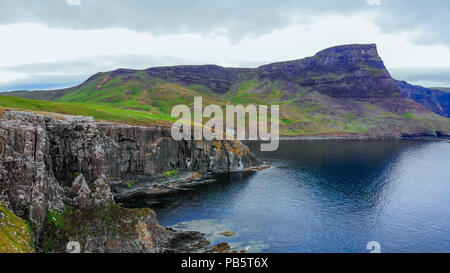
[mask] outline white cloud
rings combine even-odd
[[[367,4],[371,6],[376,6],[374,5],[379,6],[381,5],[381,0],[366,0]]]
[[[77,6],[81,5],[81,0],[66,0],[66,3],[71,6]]]
[[[450,59],[450,47],[443,45],[418,45],[413,43],[411,38],[417,36],[418,31],[383,33],[374,22],[375,13],[364,13],[351,16],[324,16],[318,17],[307,25],[297,25],[274,31],[268,34],[251,38],[246,38],[237,43],[233,43],[223,34],[205,37],[200,34],[189,33],[159,36],[120,28],[97,30],[73,30],[49,27],[42,24],[22,24],[0,25],[0,36],[9,42],[3,44],[0,53],[0,69],[4,70],[0,76],[4,81],[11,82],[24,76],[30,76],[42,69],[39,81],[45,81],[46,74],[51,75],[56,71],[64,71],[81,75],[114,69],[119,67],[132,68],[143,68],[153,66],[171,64],[212,64],[227,66],[256,66],[276,61],[291,60],[310,56],[323,49],[334,45],[357,43],[376,43],[380,54],[389,69],[403,67],[447,67]],[[170,56],[170,59],[149,58],[149,56]],[[46,63],[47,67],[34,65]]]
[[[20,79],[25,77],[25,74],[21,73],[18,73],[3,69],[0,69],[0,85],[3,83],[9,82],[18,79]]]

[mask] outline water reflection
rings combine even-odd
[[[225,225],[240,235],[233,238],[216,238],[218,242],[224,240],[245,245],[254,242],[265,246],[261,251],[276,252],[365,252],[366,243],[373,240],[381,242],[384,251],[450,251],[449,231],[450,217],[450,144],[441,142],[401,141],[284,141],[277,152],[258,153],[259,145],[248,144],[257,154],[268,162],[273,168],[252,174],[242,173],[218,176],[218,183],[204,185],[192,191],[165,197],[162,205],[156,207],[161,224],[172,225],[182,222],[196,221],[200,223],[211,221]]]

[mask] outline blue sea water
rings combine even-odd
[[[165,197],[162,204],[156,207],[159,222],[163,225],[175,225],[181,222],[183,227],[204,231],[214,243],[228,242],[237,249],[247,247],[248,251],[277,252],[370,252],[365,247],[370,240],[379,242],[382,252],[450,252],[450,143],[412,140],[384,141],[348,141],[326,140],[322,141],[282,141],[277,152],[258,153],[259,144],[249,144],[253,151],[273,167],[253,173],[236,173],[218,176],[216,183],[199,186],[194,190],[180,193]],[[226,230],[236,231],[237,236],[227,237],[218,234]]]

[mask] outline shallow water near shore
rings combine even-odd
[[[248,144],[256,154],[272,167],[266,170],[250,173],[234,173],[217,176],[217,183],[201,185],[192,190],[164,197],[161,204],[155,207],[160,224],[167,226],[176,225],[182,229],[198,230],[204,232],[212,243],[229,242],[233,249],[246,249],[251,252],[370,252],[365,247],[370,240],[380,242],[382,252],[450,252],[450,143],[412,140],[366,141],[340,140],[318,141],[282,141],[277,152],[258,153],[259,143]],[[236,231],[236,236],[228,237],[219,234],[227,230]]]

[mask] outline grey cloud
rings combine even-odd
[[[37,22],[44,23],[50,26],[75,29],[95,29],[121,27],[156,34],[168,34],[192,32],[204,35],[212,35],[223,30],[226,35],[235,41],[244,37],[261,35],[290,25],[294,22],[308,22],[312,15],[335,13],[348,14],[355,11],[369,8],[364,0],[327,1],[323,0],[306,1],[290,0],[281,1],[265,0],[192,0],[188,1],[184,0],[81,0],[81,6],[68,6],[65,0],[14,0],[14,1],[0,1],[0,24],[5,24],[21,22]]]
[[[441,67],[437,68],[404,68],[390,69],[391,76],[399,80],[404,80],[412,84],[421,85],[427,87],[450,87],[450,67]]]
[[[307,24],[315,15],[334,14],[349,14],[365,11],[371,11],[377,13],[376,22],[382,31],[389,32],[417,30],[419,34],[414,38],[414,42],[421,44],[437,43],[450,44],[450,28],[449,23],[450,5],[448,0],[381,0],[381,6],[369,6],[365,0],[286,0],[282,1],[264,0],[169,0],[81,0],[81,6],[69,6],[65,0],[18,0],[10,1],[0,0],[0,24],[8,24],[22,22],[38,22],[54,27],[77,29],[96,29],[121,27],[144,32],[148,32],[156,35],[192,32],[204,35],[225,34],[234,42],[246,37],[252,37],[268,33],[295,23]]]
[[[416,31],[417,35],[413,38],[413,42],[420,44],[435,44],[440,43],[450,45],[450,2],[447,0],[432,0],[428,1],[418,0],[395,0],[387,1],[383,0],[376,18],[376,22],[383,31],[392,33],[400,31]]]

